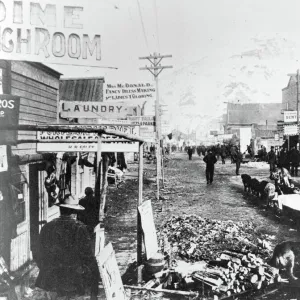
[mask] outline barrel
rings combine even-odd
[[[164,267],[165,264],[164,257],[161,253],[156,253],[156,254],[146,261],[145,264],[144,270],[148,275],[152,275],[156,273],[161,271]]]

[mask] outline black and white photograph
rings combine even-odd
[[[296,0],[187,0],[0,0],[0,300],[300,300],[300,100],[300,28],[298,24],[300,2]]]

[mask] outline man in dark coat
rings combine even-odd
[[[289,157],[289,158],[291,165],[291,175],[299,176],[298,175],[298,170],[300,158],[300,154],[298,150],[294,147],[293,146],[290,152]]]
[[[98,207],[97,202],[93,194],[93,190],[90,186],[85,189],[85,197],[79,201],[79,205],[83,206],[85,210],[79,211],[78,216],[78,220],[82,222],[86,225],[88,229],[92,236],[94,229],[99,222],[99,211]]]
[[[274,150],[274,146],[271,146],[271,149],[267,156],[267,159],[270,166],[270,172],[275,172],[276,159],[276,155]]]
[[[239,175],[239,171],[241,163],[243,159],[243,156],[239,149],[238,149],[236,153],[236,161],[235,159],[236,165],[236,175]]]
[[[212,153],[212,150],[208,150],[208,154],[205,156],[203,160],[206,164],[206,174],[207,184],[212,184],[213,180],[214,172],[214,165],[217,161],[217,160],[216,156]]]
[[[36,286],[51,293],[55,296],[77,297],[89,294],[93,300],[97,299],[98,287],[100,276],[96,259],[93,253],[90,236],[86,226],[81,222],[76,220],[77,212],[84,209],[71,195],[66,195],[63,201],[60,205],[60,210],[61,216],[51,221],[43,226],[40,233],[39,248],[39,252],[37,262],[40,271],[36,281]]]
[[[192,147],[189,146],[187,149],[187,153],[188,153],[189,160],[193,160],[192,159],[193,150]]]

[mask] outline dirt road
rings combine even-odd
[[[144,185],[144,199],[151,199],[154,212],[156,226],[157,230],[164,221],[173,215],[190,214],[196,214],[200,216],[218,220],[251,221],[257,225],[256,230],[274,236],[274,244],[286,240],[300,240],[298,232],[292,222],[280,220],[272,211],[266,210],[254,196],[245,194],[240,176],[235,176],[235,165],[228,160],[224,166],[219,160],[215,167],[215,177],[212,185],[207,185],[205,175],[205,165],[201,157],[194,155],[190,162],[186,153],[175,153],[165,169],[165,185],[160,195],[167,200],[155,201],[155,183]],[[111,189],[108,203],[109,207],[105,224],[107,241],[112,241],[115,250],[122,274],[124,273],[129,263],[136,259],[136,214],[137,192],[137,182],[129,182],[119,189],[115,188]],[[245,165],[241,167],[240,174],[246,173],[259,179],[267,179],[269,173],[267,165],[261,168]],[[263,299],[293,299],[291,293],[284,290],[284,294],[272,295]],[[155,175],[155,164],[145,164],[146,178]],[[136,279],[128,279],[130,284]],[[131,169],[136,168],[131,165]]]

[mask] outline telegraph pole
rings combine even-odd
[[[161,137],[161,118],[160,114],[159,93],[158,76],[162,71],[163,69],[172,68],[172,66],[161,66],[160,62],[161,62],[163,58],[169,58],[173,56],[171,55],[161,55],[157,53],[155,53],[152,55],[143,57],[139,57],[139,59],[147,59],[150,63],[151,65],[140,68],[140,70],[148,70],[154,77],[155,82],[156,86],[156,92],[155,111],[156,133],[156,150],[157,172],[157,200],[159,200],[159,190],[161,174],[161,149],[160,145]]]
[[[288,74],[288,76],[294,76],[296,75],[296,102],[297,118],[297,125],[298,139],[297,143],[298,145],[298,142],[300,146],[300,133],[298,132],[299,130],[299,69],[298,69],[296,74],[292,74]],[[297,149],[297,145],[296,146]],[[289,140],[289,137],[288,138]]]

